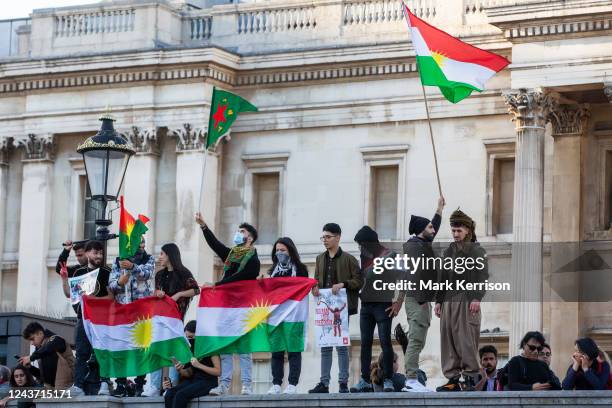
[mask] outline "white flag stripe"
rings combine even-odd
[[[197,318],[198,324],[196,328],[196,336],[240,336],[246,333],[247,326],[246,321],[255,308],[233,308],[211,307],[200,307],[197,312]],[[273,325],[277,325],[283,322],[303,322],[307,319],[308,311],[308,297],[306,297],[301,301],[289,300],[279,305],[271,305],[272,312],[268,316],[267,323]],[[305,312],[302,310],[305,299],[306,308]]]
[[[124,324],[111,326],[94,324],[88,320],[84,320],[84,328],[93,348],[113,351],[117,351],[137,349],[141,347],[135,343],[133,334],[134,324]],[[152,338],[151,343],[162,341],[184,336],[183,322],[179,319],[163,316],[154,316],[152,319]]]
[[[473,86],[480,90],[485,90],[485,84],[496,72],[487,67],[478,64],[459,61],[446,57],[444,57],[440,67],[446,78],[450,81],[465,83]],[[411,27],[412,40],[417,56],[432,57],[432,54],[421,34],[418,28]]]

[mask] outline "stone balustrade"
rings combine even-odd
[[[326,46],[357,45],[362,44],[407,41],[409,37],[403,19],[402,0],[273,0],[262,2],[217,5],[205,10],[195,9],[164,0],[125,0],[120,2],[104,3],[80,6],[33,10],[30,30],[16,30],[11,34],[20,36],[18,55],[35,57],[61,56],[76,53],[87,53],[94,49],[112,51],[151,49],[163,47],[205,46],[210,43],[242,52],[263,52]],[[459,36],[499,35],[499,30],[488,24],[486,8],[518,3],[528,3],[536,0],[405,0],[407,4],[416,15]]]

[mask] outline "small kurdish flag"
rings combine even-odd
[[[212,97],[208,128],[208,135],[206,145],[207,150],[211,146],[215,145],[220,138],[228,131],[240,112],[257,111],[258,109],[248,101],[239,96],[229,92],[213,88],[213,93]]]
[[[507,59],[494,53],[488,52],[463,42],[416,17],[404,4],[404,14],[411,32],[412,41],[417,57],[418,68],[423,85],[438,86],[445,98],[453,103],[457,103],[470,95],[474,91],[482,92],[485,88],[485,83],[496,73],[500,71],[510,63]]]
[[[126,259],[135,255],[138,250],[142,240],[142,236],[148,229],[145,225],[150,219],[143,215],[139,215],[137,220],[125,209],[123,195],[120,198],[120,218],[119,241],[119,259]]]
[[[237,354],[257,352],[275,352],[279,351],[304,352],[306,325],[308,318],[308,294],[317,280],[301,277],[280,277],[267,279],[240,281],[202,289],[197,316],[195,355],[199,357],[220,354]]]
[[[86,334],[94,350],[100,369],[100,376],[118,378],[142,375],[173,364],[172,356],[182,363],[186,363],[193,357],[188,342],[185,337],[182,319],[175,302],[167,296],[161,299],[154,297],[143,298],[128,304],[120,304],[111,299],[83,296],[83,321]]]

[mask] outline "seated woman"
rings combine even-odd
[[[190,371],[191,375],[183,380],[179,385],[172,387],[169,378],[165,380],[163,385],[166,390],[164,396],[166,408],[186,408],[191,399],[208,395],[210,390],[218,386],[218,378],[221,372],[221,365],[219,356],[213,356],[209,357],[204,357],[198,360],[194,357],[189,364],[189,367],[183,366],[177,367],[179,372],[183,375]]]
[[[383,364],[383,354],[381,353],[378,358],[377,362],[373,362],[371,366],[371,381],[373,385],[373,392],[384,392],[383,382],[384,384],[384,372],[382,368]],[[405,375],[398,373],[398,355],[395,353],[393,353],[393,375],[391,379],[393,383],[395,393],[396,392],[400,392],[405,385],[406,379]]]
[[[600,362],[598,358],[600,353],[598,346],[591,338],[586,337],[576,340],[575,345],[575,351],[572,356],[572,363],[568,369],[566,376],[562,384],[564,390],[606,390],[610,372],[610,366],[608,362],[604,361]]]
[[[522,355],[513,357],[507,364],[508,382],[509,390],[513,391],[540,390],[559,390],[561,387],[556,377],[547,364],[538,359],[539,352],[542,352],[545,340],[542,334],[536,331],[532,331],[525,334],[520,344],[522,351]]]
[[[10,387],[14,390],[20,388],[30,388],[39,387],[39,384],[35,380],[33,376],[30,371],[26,367],[22,365],[17,365],[12,371],[10,378]],[[18,408],[28,408],[35,407],[34,403],[30,401],[20,401],[16,404]],[[4,407],[7,402],[8,402],[9,398],[7,397],[4,399],[0,400],[0,407]]]

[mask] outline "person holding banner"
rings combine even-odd
[[[81,267],[75,270],[72,276],[66,275],[66,281],[69,283],[71,292],[67,294],[73,301],[73,307],[77,315],[77,323],[75,329],[75,341],[76,353],[74,386],[71,389],[71,395],[74,396],[84,395],[83,387],[85,383],[85,379],[89,371],[88,361],[92,355],[93,350],[85,332],[83,323],[80,298],[82,294],[93,295],[96,297],[110,297],[108,291],[108,285],[110,273],[110,269],[104,265],[104,245],[101,241],[91,240],[85,245],[85,251],[88,261],[87,265]],[[79,288],[86,287],[88,290],[80,292]]]
[[[348,309],[349,316],[357,313],[358,305],[358,293],[361,286],[361,280],[359,272],[359,263],[355,257],[342,250],[339,244],[341,237],[341,227],[335,223],[327,223],[323,228],[321,239],[326,251],[317,256],[315,266],[315,279],[319,282],[313,288],[312,292],[314,296],[319,297],[319,289],[330,288],[335,296],[341,289],[345,289],[347,293]],[[321,375],[320,382],[308,393],[329,393],[330,374],[333,356],[333,347],[321,347]],[[336,346],[339,366],[339,393],[348,393],[349,365],[348,345],[346,346]]]
[[[392,290],[377,290],[375,281],[382,283],[395,283],[400,277],[400,272],[393,268],[385,268],[381,271],[375,271],[374,266],[375,259],[382,265],[386,264],[387,259],[394,260],[397,254],[379,243],[378,234],[368,226],[363,226],[356,234],[354,240],[359,245],[361,256],[361,275],[364,282],[360,292],[361,305],[360,316],[361,348],[361,377],[358,383],[350,389],[351,393],[364,392],[372,392],[371,373],[372,348],[374,331],[377,327],[383,358],[381,367],[384,373],[383,392],[394,392],[394,385],[392,380],[394,355],[391,338],[392,318],[397,315],[401,306],[400,293]]]
[[[259,276],[260,268],[260,262],[256,250],[253,245],[258,236],[257,230],[251,225],[247,223],[240,224],[232,242],[236,245],[230,249],[219,241],[208,227],[199,211],[195,216],[195,221],[200,225],[205,239],[210,248],[224,261],[224,272],[222,278],[215,286],[238,281],[255,279]],[[233,355],[227,354],[221,354],[221,361],[222,372],[219,386],[210,391],[210,395],[223,395],[227,393],[231,384],[233,368]],[[251,379],[252,365],[252,354],[239,354],[240,360],[242,387],[241,395],[252,395],[252,383]],[[211,284],[206,284],[202,286],[210,288]]]
[[[116,258],[113,264],[109,282],[109,290],[114,295],[116,303],[127,304],[139,299],[146,297],[151,296],[153,292],[151,279],[153,275],[155,267],[155,260],[153,256],[148,254],[145,249],[145,239],[142,235],[139,247],[135,255],[127,259],[122,259]],[[122,397],[128,396],[127,382],[127,378],[117,378],[116,381],[117,386],[113,393],[113,396]],[[141,396],[145,382],[145,375],[140,375],[135,378],[135,388],[134,392],[135,396]]]
[[[297,249],[293,241],[288,237],[282,237],[277,240],[273,246],[271,257],[273,263],[268,272],[271,278],[284,277],[308,277],[308,271],[306,266],[302,263]],[[286,394],[296,394],[301,370],[302,356],[300,352],[287,352],[289,364],[289,369],[288,384],[283,393]],[[270,394],[280,394],[284,375],[284,365],[285,351],[272,352],[271,361],[273,384],[267,393]],[[259,278],[263,278],[262,274]]]

